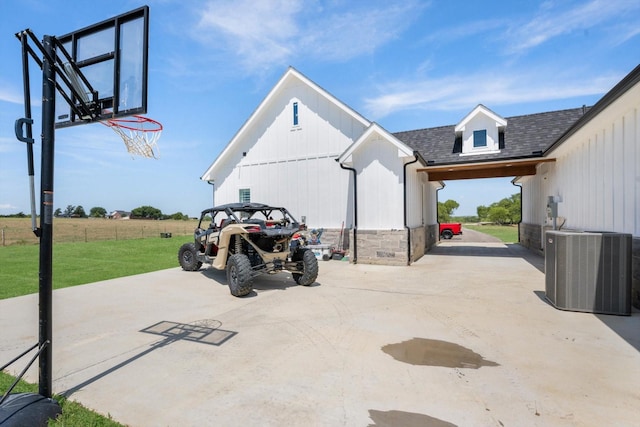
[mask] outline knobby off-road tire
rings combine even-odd
[[[249,258],[243,254],[233,254],[228,260],[226,269],[228,285],[232,295],[237,297],[244,296],[250,293],[253,289],[252,284],[253,273],[251,264]]]
[[[447,240],[452,239],[453,235],[453,232],[450,230],[444,230],[442,233],[442,237]]]
[[[183,270],[188,271],[195,271],[199,270],[203,263],[197,260],[197,251],[195,243],[184,243],[180,248],[178,254],[178,260]]]
[[[304,286],[310,286],[316,281],[318,274],[318,262],[313,252],[308,249],[299,249],[296,253],[296,260],[302,263],[304,273],[292,273],[292,275],[297,284]]]

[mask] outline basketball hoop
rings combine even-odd
[[[109,127],[122,138],[130,154],[150,158],[159,158],[159,150],[156,143],[160,137],[163,129],[162,124],[152,119],[142,116],[135,115],[128,117],[110,119],[100,122]]]

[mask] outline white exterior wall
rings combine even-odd
[[[547,195],[560,196],[561,201],[558,205],[558,215],[566,220],[564,227],[569,229],[622,232],[640,236],[640,85],[636,85],[594,118],[549,155],[556,158],[556,165],[545,175],[540,174],[533,178],[523,180],[526,197],[523,201],[523,222],[542,224],[544,219],[539,216],[545,212]]]
[[[550,189],[552,187],[551,183],[555,182],[555,163],[543,163],[537,167],[536,175],[524,177],[519,180],[522,184],[522,222],[525,223],[544,225],[547,220],[546,203],[547,205],[547,196],[553,195]]]
[[[425,220],[427,212],[426,204],[430,201],[424,196],[428,196],[425,189],[426,174],[417,172],[418,167],[423,167],[420,163],[416,162],[407,166],[406,177],[407,175],[407,224],[411,229],[426,224]],[[407,161],[412,161],[415,159],[411,159]]]
[[[403,175],[403,158],[398,157],[398,148],[376,135],[369,141],[353,153],[353,166],[358,173],[358,229],[365,230],[387,230],[404,228],[403,207],[404,194]]]
[[[216,204],[238,202],[240,188],[249,188],[251,192],[251,201],[284,206],[299,220],[305,215],[307,224],[313,227],[340,228],[344,219],[347,228],[352,217],[352,205],[349,198],[353,191],[351,172],[341,169],[335,159],[365,131],[365,125],[303,83],[296,80],[297,85],[291,84],[266,104],[247,131],[225,156],[226,170],[219,171],[214,178]],[[298,126],[293,125],[293,102],[298,102]]]

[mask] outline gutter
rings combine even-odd
[[[358,220],[357,209],[358,205],[357,190],[357,171],[353,168],[344,166],[343,164],[339,162],[339,157],[335,159],[343,170],[349,170],[353,172],[354,186],[354,216],[353,233],[354,237],[353,246],[353,257],[352,262],[357,265],[357,236]]]
[[[407,231],[407,253],[408,257],[407,261],[407,265],[411,265],[411,238],[410,229],[407,223],[407,166],[418,162],[420,158],[420,154],[416,151],[414,151],[414,160],[409,162],[405,163],[403,167],[403,182],[404,190],[403,199],[403,203],[404,213],[403,211],[404,219],[404,227]]]

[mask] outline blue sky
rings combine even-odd
[[[150,0],[149,103],[148,116],[163,123],[159,160],[130,157],[118,135],[98,123],[56,131],[54,207],[64,209],[68,205],[128,210],[144,205],[152,205],[167,214],[181,212],[194,216],[211,203],[211,187],[199,178],[290,65],[361,114],[392,132],[456,124],[480,102],[504,117],[592,105],[640,62],[640,4],[637,0],[535,1],[363,1],[223,0],[198,1]],[[61,35],[140,7],[144,3],[121,1],[87,3],[69,0],[0,0],[0,215],[30,211],[25,144],[15,139],[14,120],[24,116],[20,44],[13,34],[29,27],[41,39],[43,35]],[[439,200],[453,199],[459,202],[458,215],[474,215],[478,205],[486,205],[517,192],[508,179],[447,182]],[[34,135],[40,135],[41,73],[31,61]],[[40,140],[36,141],[36,186],[40,177]]]

